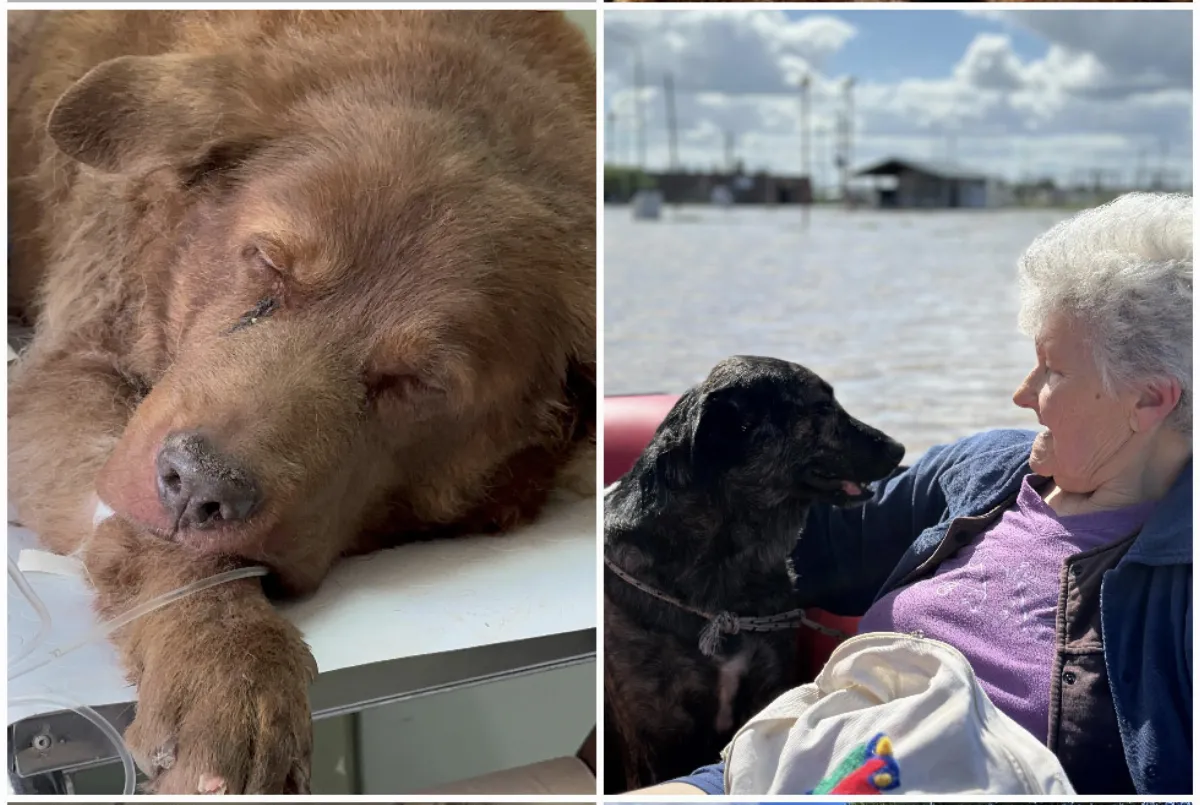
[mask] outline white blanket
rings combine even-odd
[[[1055,754],[991,703],[962,653],[945,643],[901,634],[871,633],[855,637],[838,646],[815,681],[786,692],[749,721],[726,747],[725,791],[731,795],[801,795],[813,790],[860,746],[880,749],[870,755],[884,776],[874,781],[885,795],[1070,795],[1074,792]],[[873,742],[882,733],[888,741]]]
[[[454,539],[414,544],[340,562],[314,598],[284,607],[283,613],[303,631],[322,672],[371,663],[582,630],[596,627],[596,498],[562,498],[552,503],[537,523],[508,535]],[[134,692],[124,681],[113,650],[106,644],[92,644],[8,684],[9,699],[52,692],[91,706],[134,701]],[[51,613],[54,630],[33,656],[77,640],[95,624],[90,610],[91,592],[80,578],[33,571],[25,575]],[[37,618],[14,585],[8,584],[8,651],[11,658],[37,631]],[[23,548],[37,548],[37,537],[29,530],[9,525],[8,552],[15,560]],[[49,708],[41,705],[9,706],[8,724]]]

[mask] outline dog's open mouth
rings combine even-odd
[[[841,488],[844,493],[852,497],[864,495],[866,491],[862,485],[852,481],[842,480],[841,483]]]
[[[873,494],[864,481],[856,481],[815,469],[809,471],[808,482],[819,491],[829,495],[835,505],[844,505],[863,502],[870,499]]]

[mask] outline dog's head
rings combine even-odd
[[[886,476],[898,466],[905,450],[901,444],[849,415],[836,400],[831,386],[805,367],[778,359],[738,356],[720,362],[703,382],[683,395],[661,426],[655,440],[665,449],[657,449],[654,472],[655,487],[659,494],[689,488],[716,492],[724,498],[769,507],[819,502],[845,507],[866,501],[873,495],[867,484]]]
[[[64,152],[137,188],[147,223],[135,228],[129,256],[144,276],[151,308],[141,321],[142,341],[161,341],[162,369],[97,481],[101,497],[123,516],[197,549],[240,555],[272,566],[291,590],[311,587],[357,534],[448,525],[497,494],[510,466],[560,462],[578,432],[594,381],[594,133],[585,92],[553,69],[533,70],[513,41],[550,32],[545,47],[588,48],[542,18],[525,25],[519,15],[497,24],[498,45],[468,19],[441,29],[411,15],[416,34],[375,15],[344,43],[338,29],[266,40],[261,47],[209,56],[124,57],[98,66],[65,94],[49,119],[50,132]]]

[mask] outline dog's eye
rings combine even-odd
[[[265,297],[260,300],[256,306],[241,317],[232,327],[229,332],[231,333],[236,331],[256,324],[261,320],[273,314],[278,308],[279,304],[277,299],[272,297]]]
[[[256,259],[260,265],[270,271],[277,273],[282,273],[278,265],[265,253],[259,250],[256,254]]]
[[[823,402],[816,405],[814,409],[815,413],[819,415],[832,415],[836,413],[836,406],[830,402]]]
[[[372,372],[367,375],[365,380],[368,396],[371,400],[384,399],[413,399],[420,396],[434,395],[441,393],[441,389],[415,373],[402,373]]]
[[[255,267],[274,276],[284,276],[287,261],[282,251],[262,242],[256,242],[246,246],[243,250],[243,257]]]

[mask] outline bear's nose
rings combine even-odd
[[[156,459],[159,497],[162,505],[179,529],[204,529],[244,521],[253,514],[261,502],[258,486],[250,475],[228,457],[223,455],[202,434],[192,431],[170,433],[162,444]]]

